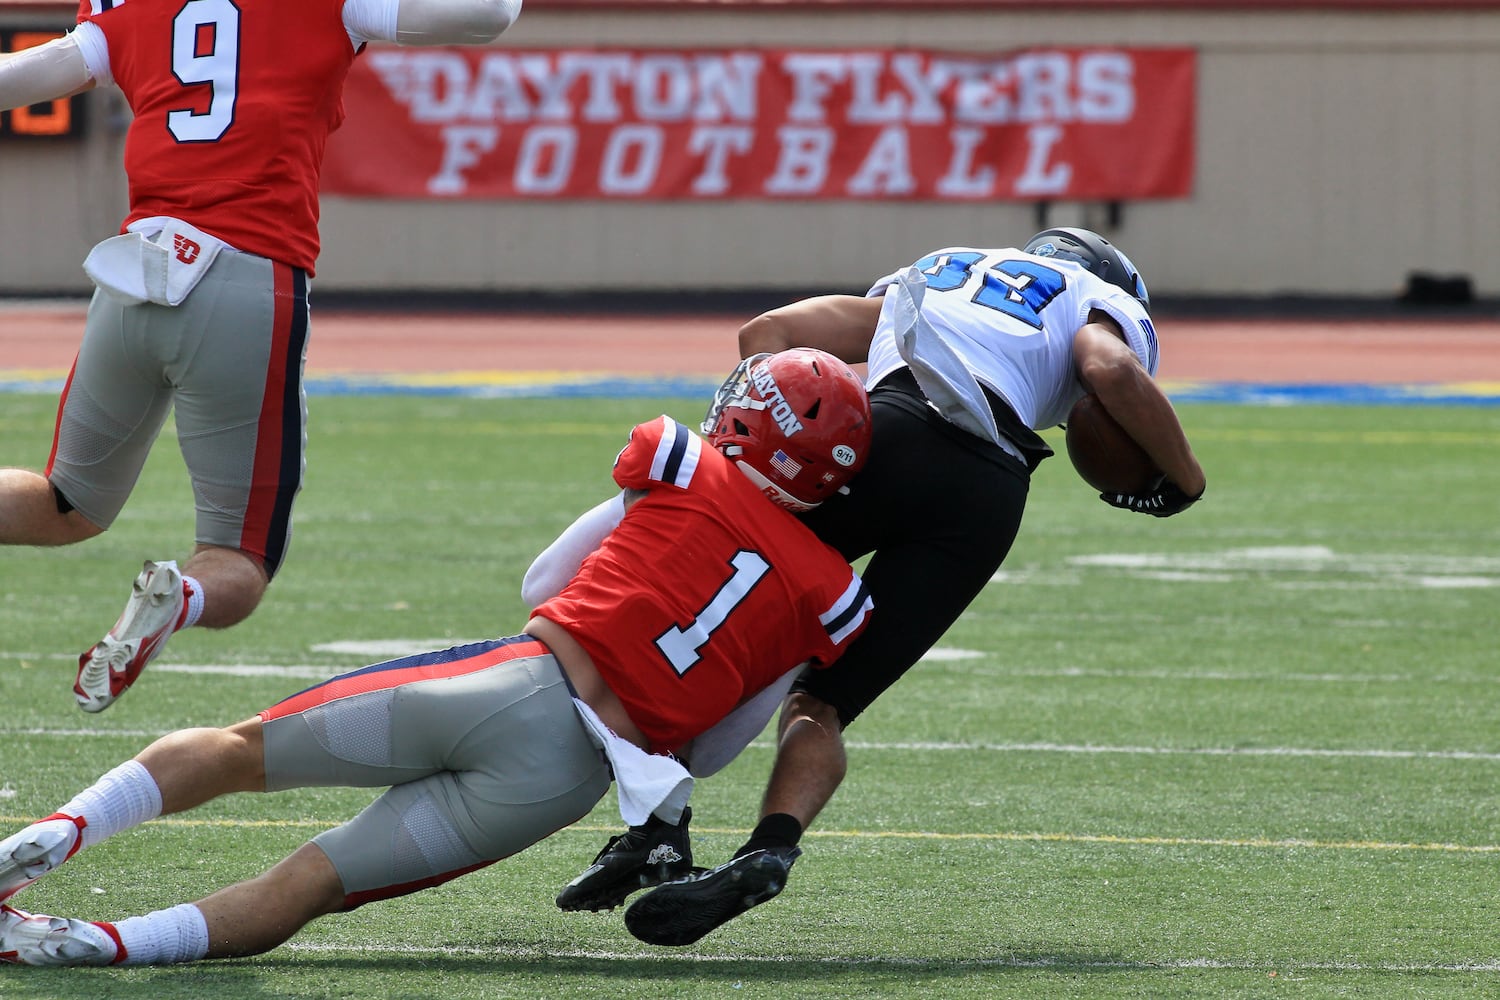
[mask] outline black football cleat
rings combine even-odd
[[[630,906],[625,915],[626,928],[639,940],[652,945],[681,946],[692,944],[723,924],[749,909],[773,898],[783,890],[793,863],[801,853],[800,847],[754,850],[715,868],[662,884]]]
[[[632,892],[693,874],[688,825],[692,810],[685,809],[679,824],[671,825],[653,816],[644,825],[631,827],[626,833],[612,837],[587,869],[569,883],[556,898],[557,907],[566,911],[591,911],[610,910],[622,904]]]

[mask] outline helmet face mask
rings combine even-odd
[[[774,354],[759,354],[744,360],[720,387],[701,427],[711,444],[733,461],[766,497],[788,510],[805,512],[841,490],[863,464],[870,445],[871,424],[868,400],[860,377],[840,360],[824,352],[802,347]]]
[[[1128,257],[1116,246],[1100,235],[1089,230],[1066,227],[1057,227],[1040,232],[1033,236],[1023,248],[1023,252],[1037,256],[1073,261],[1102,279],[1130,293],[1149,312],[1150,305],[1149,294],[1139,271]]]
[[[761,408],[765,404],[758,400],[750,400],[751,386],[749,374],[751,367],[771,357],[771,353],[759,353],[743,359],[716,391],[714,398],[701,425],[703,435],[712,435],[719,422],[722,411],[727,407]]]

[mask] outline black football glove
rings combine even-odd
[[[1136,495],[1120,493],[1100,493],[1100,499],[1114,507],[1159,517],[1168,517],[1182,512],[1199,500],[1203,494],[1189,496],[1172,481],[1164,479],[1155,491]]]

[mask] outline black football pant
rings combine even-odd
[[[993,445],[953,426],[933,411],[909,380],[897,380],[872,390],[873,441],[866,465],[849,484],[849,493],[833,497],[801,517],[816,533],[850,560],[875,553],[861,573],[876,605],[868,627],[829,669],[805,672],[796,687],[836,707],[845,727],[938,641],[1000,567],[1018,532],[1030,486],[1027,466]]]

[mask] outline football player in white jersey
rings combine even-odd
[[[883,612],[833,669],[800,677],[782,707],[777,755],[758,826],[727,864],[693,875],[686,827],[653,820],[614,839],[557,900],[563,909],[606,909],[620,904],[632,891],[671,878],[631,905],[625,920],[633,935],[652,944],[686,945],[782,890],[804,829],[830,799],[847,770],[840,732],[921,657],[947,630],[1000,567],[1019,529],[1032,470],[1052,452],[1036,431],[1063,423],[1074,401],[1091,391],[1167,476],[1148,496],[1102,495],[1113,506],[1163,517],[1182,512],[1204,495],[1205,475],[1166,396],[1154,381],[1159,353],[1145,283],[1129,258],[1099,234],[1079,229],[1048,229],[1016,249],[945,248],[875,282],[865,296],[833,295],[811,298],[767,312],[741,327],[738,344],[744,357],[796,345],[822,348],[850,363],[866,362],[875,434],[868,463],[843,494],[802,517],[817,534],[851,560],[873,553],[863,576]]]

